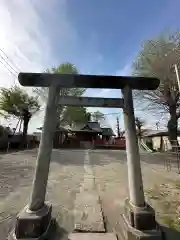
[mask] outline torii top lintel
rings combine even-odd
[[[63,88],[99,88],[118,89],[122,89],[126,86],[128,86],[132,89],[143,90],[156,90],[160,83],[160,80],[156,78],[139,77],[117,76],[93,75],[71,74],[62,74],[40,73],[19,73],[18,78],[21,85],[26,86],[44,87],[48,87],[51,85],[57,85]]]

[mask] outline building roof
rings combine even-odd
[[[162,131],[158,130],[146,129],[143,129],[142,134],[144,136],[145,136],[159,135],[160,134],[161,136],[162,132],[165,132],[161,130]]]
[[[157,130],[145,129],[143,133],[143,136],[146,137],[152,137],[155,136],[153,137],[158,136],[168,136],[168,131],[166,130]],[[178,130],[178,137],[180,134],[180,130]]]
[[[87,122],[87,124],[75,124],[77,125],[70,130],[73,132],[91,132],[102,133],[102,130],[99,123],[97,122]]]
[[[89,122],[84,126],[83,130],[84,129],[88,128],[94,131],[101,132],[102,132],[102,130],[99,123],[97,122]]]
[[[69,129],[65,127],[58,127],[60,128],[55,130],[57,131],[64,132],[89,132],[98,133],[102,133],[102,135],[107,136],[115,136],[115,135],[112,129],[111,128],[107,128],[105,127],[101,128],[99,123],[94,121],[94,122],[89,121],[89,122],[86,123],[88,124],[76,124],[73,128],[69,128]],[[42,127],[40,127],[36,129],[41,130],[42,130]]]
[[[115,135],[112,129],[110,128],[106,128],[105,127],[101,128],[102,130],[102,135],[105,136],[115,136]]]

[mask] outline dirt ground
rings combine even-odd
[[[127,170],[125,156],[119,160],[119,154],[112,153],[106,154],[102,152],[94,153],[93,160],[93,169],[95,176],[97,187],[102,201],[104,213],[106,217],[107,221],[108,227],[118,230],[119,224],[118,219],[123,210],[124,200],[128,195]],[[152,205],[156,212],[156,218],[158,222],[168,227],[180,232],[180,183],[179,176],[174,172],[166,172],[162,165],[154,165],[152,166],[142,161],[142,171],[144,187],[145,197],[147,202]],[[179,234],[176,235],[179,237]]]
[[[4,155],[0,155],[0,231],[1,239],[5,239],[15,223],[15,219],[19,211],[28,203],[28,199],[30,194],[37,154],[37,150],[30,150],[28,151]],[[56,218],[59,224],[67,233],[72,231],[74,227],[74,204],[76,195],[79,191],[84,178],[84,151],[66,150],[53,150],[47,193],[47,198],[53,205],[53,214]],[[90,162],[93,167],[93,171],[95,178],[96,187],[100,196],[103,207],[104,216],[106,220],[108,232],[118,228],[119,220],[119,214],[123,212],[124,200],[128,195],[126,156],[125,152],[96,150],[98,151],[90,151]],[[180,207],[180,180],[178,175],[174,172],[167,172],[163,169],[163,165],[158,163],[153,162],[153,157],[148,155],[141,156],[142,162],[142,170],[146,200],[156,209],[157,220],[165,224],[170,227],[180,231],[179,227]]]
[[[15,224],[15,219],[20,210],[28,203],[28,199],[30,195],[35,165],[36,161],[37,151],[28,151],[20,153],[9,154],[2,156],[1,154],[0,165],[0,191],[1,195],[0,202],[0,233],[1,239],[6,239],[9,232]],[[73,220],[74,204],[76,193],[79,192],[81,182],[83,181],[84,173],[84,169],[83,165],[84,161],[83,153],[75,151],[71,152],[61,152],[54,150],[52,155],[52,159],[49,177],[46,200],[51,202],[53,206],[53,215],[56,219],[58,223],[66,232],[70,232],[73,230],[74,224]]]

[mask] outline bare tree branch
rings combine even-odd
[[[175,63],[180,69],[180,32],[178,31],[172,34],[167,33],[163,33],[153,39],[144,42],[142,49],[133,63],[133,75],[138,75],[148,77],[156,77],[160,79],[160,85],[156,91],[135,91],[134,94],[136,101],[141,101],[147,110],[162,111],[169,113],[171,124],[168,123],[169,136],[170,134],[172,139],[177,137],[177,119],[180,118],[180,96],[176,76],[174,69]],[[172,138],[172,132],[175,135]]]

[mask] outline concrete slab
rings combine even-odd
[[[88,232],[105,232],[104,224],[99,197],[96,190],[95,181],[93,173],[91,164],[90,163],[90,157],[89,150],[84,151],[84,168],[85,172],[84,176],[84,180],[81,185],[79,194],[76,194],[76,197],[74,205],[74,215],[75,231]]]
[[[76,195],[75,205],[74,208],[75,210],[74,215],[75,231],[92,232],[105,232],[104,224],[103,219],[102,213],[101,206],[99,202],[99,196],[98,196],[96,191],[92,191],[88,192],[86,191],[80,193]]]
[[[73,233],[71,234],[70,234],[68,239],[71,240],[115,240],[117,239],[114,233]]]

